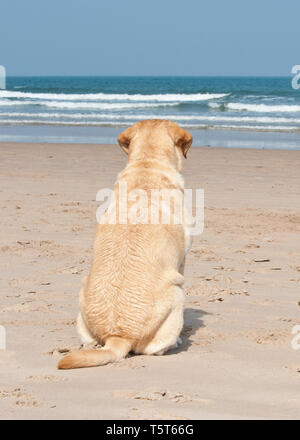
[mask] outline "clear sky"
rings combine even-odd
[[[0,0],[0,63],[6,67],[8,75],[273,75],[289,75],[293,65],[300,64],[300,0],[113,0]]]

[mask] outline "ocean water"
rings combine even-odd
[[[7,77],[7,90],[0,90],[0,141],[72,142],[115,143],[118,133],[138,120],[154,118],[173,120],[190,130],[194,137],[194,145],[265,148],[300,149],[300,90],[293,90],[290,78],[234,77]]]

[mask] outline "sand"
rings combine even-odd
[[[0,233],[1,283],[0,324],[6,328],[7,350],[0,350],[0,419],[137,419],[300,418],[300,350],[292,349],[292,327],[300,324],[300,252],[299,243],[300,221],[300,152],[205,148],[192,148],[183,169],[187,187],[205,189],[205,229],[202,235],[196,237],[186,263],[186,307],[182,346],[161,357],[133,356],[119,363],[101,367],[68,371],[57,371],[56,365],[62,351],[78,346],[79,342],[74,325],[81,279],[87,274],[91,260],[97,203],[94,196],[101,187],[112,187],[116,174],[125,165],[125,156],[116,145],[26,144],[1,143],[0,148],[0,174],[1,228]]]

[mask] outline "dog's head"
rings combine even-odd
[[[130,156],[144,158],[149,158],[153,157],[160,158],[166,157],[180,168],[181,168],[181,156],[187,157],[187,153],[192,143],[193,139],[191,134],[172,121],[164,120],[154,120],[145,120],[134,124],[119,135],[118,140],[120,147]]]

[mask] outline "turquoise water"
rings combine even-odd
[[[158,118],[174,120],[191,131],[195,137],[194,145],[233,146],[260,148],[281,148],[300,149],[300,90],[294,90],[291,85],[291,78],[203,77],[7,77],[7,90],[0,90],[0,141],[89,142],[115,142],[117,134],[125,127],[141,119]]]

